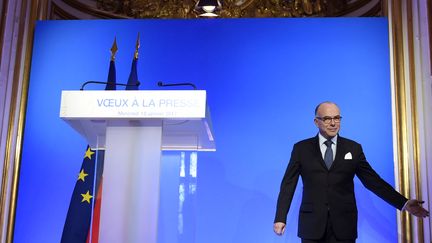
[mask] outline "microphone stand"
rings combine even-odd
[[[189,86],[193,87],[194,90],[197,90],[196,84],[195,86],[193,83],[177,83],[165,84],[164,85],[162,81],[160,81],[156,84],[160,87],[178,86]]]
[[[80,89],[82,91],[83,91],[85,86],[88,84],[108,84],[108,82],[96,81],[88,81],[84,83],[83,83]],[[139,80],[137,83],[138,84],[130,84],[116,83],[112,83],[117,86],[122,86],[126,87],[137,86],[137,88],[140,84]]]

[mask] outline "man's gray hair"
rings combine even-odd
[[[339,109],[339,106],[335,103],[331,101],[325,101],[320,103],[316,106],[315,111],[315,116],[317,116],[317,112],[319,108],[322,104],[331,104],[336,105]]]

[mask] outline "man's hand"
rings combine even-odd
[[[406,211],[415,216],[424,218],[429,216],[429,212],[420,205],[424,203],[424,201],[420,201],[414,199],[407,201],[407,202],[404,208]]]
[[[281,222],[277,222],[275,223],[274,224],[274,228],[273,226],[274,231],[277,235],[281,235],[285,232],[285,228],[286,224]]]

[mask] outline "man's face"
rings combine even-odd
[[[328,139],[332,138],[337,135],[340,129],[340,113],[339,108],[334,104],[328,103],[324,103],[318,108],[316,116],[314,120],[315,125],[318,127],[319,131],[324,137]]]

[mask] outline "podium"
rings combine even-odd
[[[210,115],[206,100],[206,90],[170,90],[168,91],[62,91],[60,117],[85,138],[92,149],[105,151],[102,198],[99,238],[99,242],[135,242],[156,243],[159,205],[160,166],[161,150],[170,150],[215,151],[215,144]]]

